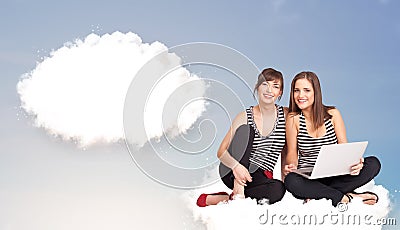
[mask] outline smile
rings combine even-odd
[[[273,95],[267,94],[263,94],[263,96],[269,98],[273,98]]]

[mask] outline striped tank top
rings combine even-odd
[[[247,117],[247,121],[249,125],[254,128],[255,134],[252,148],[249,161],[253,164],[259,167],[264,170],[268,170],[272,172],[274,168],[278,158],[285,144],[285,120],[283,107],[275,104],[277,112],[277,118],[275,122],[273,130],[266,136],[262,136],[257,127],[254,121],[253,110],[253,106],[247,109],[246,108]]]
[[[302,112],[299,117],[299,132],[297,137],[299,153],[298,162],[298,168],[314,167],[315,163],[321,147],[323,145],[337,144],[337,138],[334,129],[333,125],[330,119],[326,119],[324,124],[326,129],[326,133],[324,136],[316,138],[309,135],[307,131],[305,118]]]

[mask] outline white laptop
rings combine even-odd
[[[312,179],[316,179],[321,178],[341,175],[350,174],[352,166],[358,163],[362,157],[366,149],[368,142],[364,141],[365,142],[357,142],[340,144],[326,145],[322,146],[319,153],[315,164],[313,168],[303,168],[293,171],[307,178]]]

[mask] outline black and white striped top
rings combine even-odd
[[[333,125],[330,119],[326,119],[324,124],[326,129],[326,133],[324,136],[316,138],[309,135],[307,131],[305,119],[304,115],[301,113],[299,117],[299,132],[297,137],[299,153],[298,164],[298,169],[303,168],[314,167],[315,163],[321,147],[323,145],[337,144],[337,138],[334,129]]]
[[[277,109],[277,118],[273,129],[270,134],[266,136],[262,136],[257,127],[254,121],[253,110],[253,106],[247,109],[246,110],[247,116],[247,120],[248,124],[252,126],[255,131],[255,135],[249,161],[253,164],[259,167],[264,170],[268,170],[272,172],[279,156],[285,144],[285,120],[283,106],[275,105]]]

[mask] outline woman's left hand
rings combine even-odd
[[[361,158],[359,163],[356,164],[351,167],[351,171],[350,174],[353,175],[359,175],[360,172],[363,167],[364,158]]]

